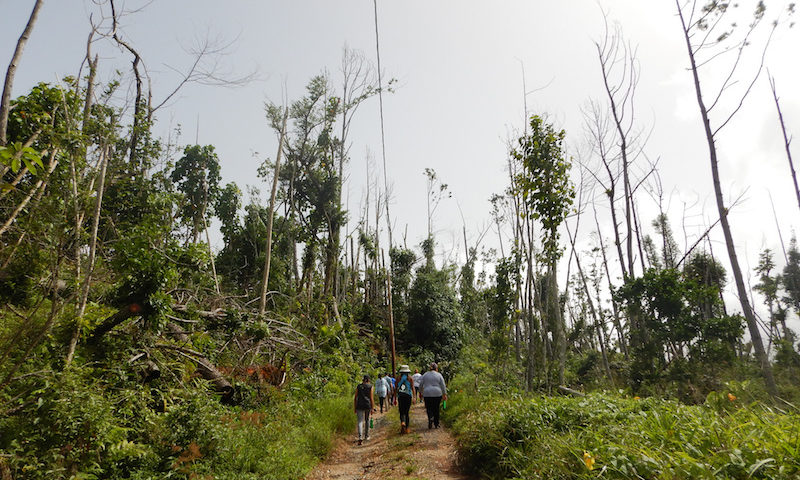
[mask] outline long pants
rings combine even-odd
[[[400,419],[401,423],[405,423],[406,427],[410,425],[410,418],[409,413],[412,401],[412,395],[407,395],[400,393],[402,394],[398,394],[399,404]]]
[[[356,411],[357,417],[357,425],[358,439],[362,440],[368,436],[369,436],[369,418],[370,410],[363,410],[359,409]]]
[[[386,401],[386,396],[379,396],[380,412],[383,413],[384,407],[384,405]],[[386,406],[386,407],[388,411],[388,403]]]
[[[427,415],[429,423],[432,422],[434,426],[439,426],[440,412],[439,408],[442,396],[435,397],[431,397],[425,396],[424,401]]]

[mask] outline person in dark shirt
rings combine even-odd
[[[354,397],[354,411],[357,417],[358,445],[362,445],[363,440],[369,440],[369,418],[370,412],[375,410],[374,405],[374,391],[373,387],[370,383],[370,379],[369,375],[363,375],[362,383],[357,386]]]

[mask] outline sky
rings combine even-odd
[[[395,91],[384,96],[387,174],[392,185],[391,207],[396,241],[415,247],[426,236],[426,168],[432,168],[453,195],[440,203],[433,220],[440,261],[463,261],[462,224],[471,247],[490,225],[490,196],[507,188],[507,140],[520,133],[526,112],[540,114],[567,132],[568,147],[576,162],[593,165],[583,115],[589,100],[605,101],[595,43],[603,38],[605,13],[610,24],[619,23],[626,40],[636,48],[640,77],[636,95],[636,126],[649,138],[643,152],[658,163],[665,203],[679,246],[689,245],[717,218],[708,155],[675,3],[669,0],[462,1],[379,1],[377,7],[383,77],[397,79]],[[192,60],[186,49],[199,39],[209,38],[230,44],[219,66],[231,79],[255,72],[253,80],[237,88],[188,84],[157,115],[156,133],[165,137],[180,125],[179,144],[214,144],[222,164],[222,180],[259,188],[264,199],[270,186],[255,174],[264,158],[274,158],[278,138],[265,121],[264,102],[300,98],[310,77],[327,70],[335,87],[339,85],[342,50],[346,46],[375,59],[374,4],[368,0],[133,1],[117,2],[129,13],[121,21],[121,34],[139,50],[151,76],[155,101],[165,98],[179,80],[173,69],[185,70]],[[723,191],[727,201],[742,197],[729,214],[743,268],[751,272],[763,247],[780,253],[779,229],[787,244],[800,219],[771,92],[764,76],[757,82],[743,107],[717,138]],[[49,1],[45,2],[18,70],[13,95],[25,94],[38,81],[54,82],[66,75],[76,75],[84,54],[90,14],[96,23],[102,16],[98,0]],[[353,220],[359,217],[367,175],[382,175],[380,124],[376,97],[362,104],[353,123],[346,195]],[[783,23],[773,37],[765,62],[776,82],[789,134],[800,133],[800,28]],[[0,65],[7,65],[34,0],[0,0]],[[100,56],[101,81],[112,79],[114,70],[130,72],[130,57],[109,42],[94,46]],[[720,102],[720,110],[735,108],[734,99],[755,68],[751,54],[742,64],[740,79]],[[724,64],[717,62],[704,67],[701,84],[711,91],[725,75]],[[643,190],[637,202],[645,228],[658,212],[658,204]],[[591,248],[593,228],[584,220],[578,234],[580,249]],[[789,2],[767,0],[767,18],[773,19]],[[711,235],[716,257],[726,258],[720,231]],[[481,247],[498,248],[497,231],[488,230]],[[606,238],[612,233],[607,219],[600,223]],[[211,243],[219,250],[223,240],[215,233]]]

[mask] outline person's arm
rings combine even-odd
[[[374,402],[374,395],[373,397],[374,391],[374,386],[373,386],[370,391],[370,406],[372,411],[375,411]]]
[[[358,393],[358,389],[357,387],[354,396],[353,404],[354,408],[354,413],[357,413],[357,407]]]
[[[440,385],[442,390],[443,396],[443,400],[447,401],[447,391],[445,383],[443,376],[439,375],[440,381]]]

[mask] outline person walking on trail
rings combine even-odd
[[[387,412],[393,402],[391,400],[393,395],[393,381],[392,383],[393,378],[389,376],[388,372],[383,374],[383,379],[385,382],[387,387],[386,406]]]
[[[423,396],[428,420],[428,429],[440,427],[440,404],[442,400],[447,400],[447,392],[445,382],[443,377],[438,371],[438,366],[435,362],[430,364],[430,370],[423,375],[421,379],[420,386]]]
[[[415,373],[412,376],[414,387],[414,398],[413,398],[415,402],[422,402],[422,396],[419,388],[420,380],[423,374],[420,374],[418,369],[415,369]]]
[[[357,416],[358,445],[362,445],[363,440],[370,440],[369,429],[369,418],[370,412],[375,410],[374,405],[374,387],[369,383],[370,379],[369,375],[364,375],[361,384],[358,385],[354,396],[354,411]]]
[[[383,413],[388,391],[388,382],[385,377],[386,375],[385,373],[383,377],[379,375],[375,383],[375,393],[379,398],[380,412]],[[388,411],[388,404],[386,407]]]
[[[389,377],[391,385],[392,390],[390,396],[391,397],[390,402],[391,405],[397,405],[397,392],[396,377],[394,376],[397,372],[393,372],[393,376]]]
[[[398,400],[401,425],[401,434],[408,433],[408,428],[410,424],[410,418],[409,413],[412,401],[414,388],[414,382],[408,365],[401,365],[398,378],[396,379],[397,387],[397,396]]]

